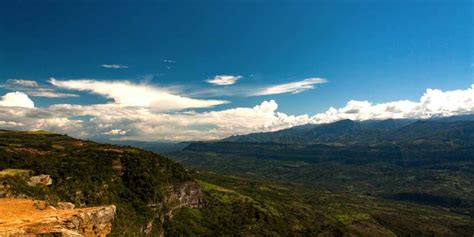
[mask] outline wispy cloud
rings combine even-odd
[[[39,87],[39,84],[35,81],[31,80],[17,79],[8,79],[6,82],[7,85],[14,86],[31,87]]]
[[[301,81],[294,82],[282,84],[266,87],[259,89],[251,94],[252,96],[271,95],[288,93],[295,94],[302,92],[307,90],[314,89],[315,85],[325,83],[328,81],[322,78],[308,78]]]
[[[273,85],[243,85],[228,87],[209,87],[203,88],[196,90],[195,88],[189,89],[187,94],[190,96],[205,97],[232,96],[249,97],[255,96],[270,95],[288,93],[296,94],[314,88],[316,84],[320,84],[328,82],[327,80],[320,78],[308,78],[303,80],[289,83]],[[219,82],[227,82],[225,78]],[[215,80],[218,76],[211,80]],[[233,75],[228,77],[234,77]]]
[[[158,111],[163,111],[178,110],[196,108],[207,108],[222,104],[228,103],[228,101],[218,100],[214,100],[194,99],[179,95],[168,89],[150,85],[148,84],[138,84],[127,81],[101,81],[88,79],[72,80],[58,80],[52,78],[48,81],[53,85],[60,88],[79,91],[88,91],[111,99],[117,104],[124,106],[148,107]]]
[[[37,97],[57,98],[74,97],[80,97],[77,94],[63,93],[51,88],[44,87],[37,82],[33,80],[17,79],[8,79],[5,84],[0,86],[4,88],[11,91],[19,91],[26,94],[30,96]]]
[[[102,64],[101,66],[105,68],[112,69],[124,69],[129,67],[125,65],[115,64]]]
[[[176,61],[174,60],[167,59],[163,59],[163,62],[168,63],[176,63]]]
[[[232,85],[236,83],[237,81],[238,80],[242,78],[242,76],[224,75],[216,75],[214,78],[206,80],[206,82],[216,85],[224,86],[225,85]]]
[[[79,95],[75,94],[68,93],[64,93],[58,92],[52,89],[38,89],[40,90],[31,91],[27,91],[26,93],[31,96],[38,97],[58,98],[75,97],[79,97]]]

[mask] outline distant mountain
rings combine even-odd
[[[436,117],[429,119],[431,120],[445,122],[463,121],[474,121],[474,114],[465,114],[467,115],[462,115],[446,117]]]
[[[354,192],[364,195],[368,194],[389,199],[393,199],[446,208],[454,212],[474,218],[474,174],[474,122],[469,115],[464,117],[439,118],[424,120],[398,120],[366,121],[360,122],[345,120],[327,124],[301,126],[274,132],[234,136],[221,141],[192,143],[183,150],[170,156],[187,167],[215,172],[258,179],[295,182],[327,188],[332,191]]]
[[[349,142],[360,142],[368,137],[372,138],[383,132],[387,132],[407,125],[414,122],[411,120],[399,120],[389,119],[391,120],[357,122],[350,120],[343,120],[332,123],[316,125],[309,124],[295,127],[274,132],[256,133],[246,135],[234,136],[224,139],[222,141],[237,142],[261,142],[266,143],[270,142],[288,144],[309,144],[320,143]]]
[[[308,145],[313,144],[338,144],[342,145],[365,144],[377,144],[387,142],[391,143],[408,142],[418,140],[429,140],[432,142],[445,142],[449,140],[453,140],[463,143],[472,143],[472,132],[474,121],[474,116],[470,115],[444,118],[437,118],[426,120],[397,119],[379,120],[373,120],[358,122],[350,120],[343,120],[332,123],[315,125],[307,125],[299,126],[274,132],[255,133],[246,135],[232,136],[222,140],[223,142],[260,143],[269,143],[292,144]]]
[[[120,141],[106,140],[108,141],[103,141],[101,142],[112,144],[126,146],[131,146],[141,148],[145,150],[151,151],[163,154],[167,153],[181,150],[190,144],[190,142],[174,142],[168,141],[158,142],[160,141],[154,142],[149,142],[130,140]]]

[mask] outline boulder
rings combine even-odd
[[[33,186],[48,186],[52,185],[53,179],[48,175],[40,174],[42,175],[35,176],[31,176],[28,182],[28,185]]]
[[[57,209],[62,210],[74,209],[75,207],[76,206],[72,203],[68,202],[59,202],[57,205]]]

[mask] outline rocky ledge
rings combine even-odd
[[[53,236],[76,237],[83,236],[87,237],[98,236],[105,236],[110,233],[116,210],[114,205],[84,208],[58,209],[51,206],[44,205],[44,203],[29,199],[11,198],[2,198],[0,201],[0,237],[33,236]]]

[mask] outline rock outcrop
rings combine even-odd
[[[42,174],[37,176],[32,176],[29,178],[28,185],[35,187],[38,186],[48,186],[52,185],[53,181],[50,175],[46,175]]]
[[[194,181],[187,181],[185,182],[172,184],[165,186],[165,192],[167,195],[163,201],[159,203],[151,203],[147,206],[152,209],[156,214],[146,225],[142,226],[141,232],[146,235],[150,235],[150,234],[155,228],[158,229],[157,233],[157,237],[162,237],[164,233],[163,232],[163,225],[166,218],[172,218],[175,210],[182,208],[199,208],[204,207],[206,203],[204,194],[198,184]],[[153,225],[158,224],[159,226]]]
[[[176,185],[171,185],[167,187],[167,192],[168,190],[169,196],[164,200],[170,208],[168,215],[172,215],[173,210],[185,207],[190,208],[198,208],[204,206],[205,202],[204,201],[204,195],[201,189],[198,184],[194,181],[189,181]]]
[[[42,210],[35,207],[38,202],[30,199],[8,198],[0,199],[0,237],[21,236],[57,236],[78,237],[82,236],[89,237],[95,236],[104,237],[111,232],[112,223],[115,216],[116,209],[114,205],[105,206],[84,208],[59,210],[50,206]]]

